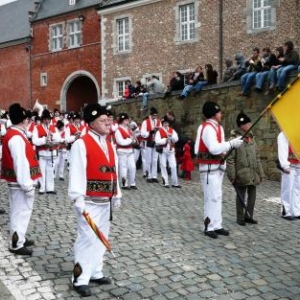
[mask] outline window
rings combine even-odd
[[[271,0],[253,0],[253,25],[253,29],[260,29],[267,28],[271,26],[271,15],[272,9],[271,4]]]
[[[117,22],[117,51],[120,52],[127,51],[130,49],[129,44],[129,18],[127,17],[125,18],[119,19],[115,22]]]
[[[69,5],[72,6],[70,5],[75,5],[76,4],[76,0],[69,0]]]
[[[120,99],[123,98],[124,91],[125,87],[125,81],[127,80],[119,80],[117,81],[116,82],[116,98]]]
[[[47,73],[41,73],[40,78],[40,84],[42,87],[47,86],[48,79],[47,77]]]
[[[69,36],[69,48],[73,48],[78,47],[81,45],[81,21],[77,20],[75,21],[73,21],[68,24]]]
[[[51,26],[50,30],[51,34],[51,50],[54,51],[62,50],[63,46],[63,26],[62,24],[58,24],[60,25]]]
[[[194,3],[193,3],[185,5],[179,6],[179,15],[180,21],[179,19],[180,25],[180,40],[183,41],[194,40],[196,36],[195,35],[195,27],[196,23],[195,16],[195,7]]]

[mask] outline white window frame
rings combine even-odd
[[[115,99],[121,100],[123,97],[125,86],[125,82],[128,80],[132,81],[130,77],[122,77],[120,78],[115,78],[114,81],[114,88],[113,95]],[[120,88],[120,83],[124,84],[123,85],[122,91]]]
[[[272,22],[272,5],[271,0],[253,0],[252,3],[252,8],[253,12],[252,17],[252,26],[253,30],[265,29],[270,27]]]
[[[78,20],[79,19],[76,19],[68,21],[67,27],[68,29],[68,47],[71,48],[76,48],[81,46],[82,42],[82,21]],[[72,26],[77,26],[77,28],[73,31],[71,33]],[[72,38],[73,36],[73,41],[76,41],[72,43]]]
[[[76,4],[76,0],[69,0],[69,5],[72,6]]]
[[[48,84],[48,76],[46,72],[44,72],[40,74],[40,86],[43,87],[47,86]]]
[[[50,26],[50,50],[53,52],[62,50],[64,45],[64,23],[58,23]],[[53,31],[57,29],[57,28],[61,28],[61,32],[58,33]],[[57,45],[57,41],[60,41],[60,45]],[[55,48],[54,45],[54,41],[55,43]]]
[[[175,15],[175,19],[176,31],[174,41],[176,45],[187,43],[194,43],[199,41],[199,31],[201,24],[198,20],[199,1],[184,0],[176,3],[174,7]],[[183,27],[187,28],[187,36],[183,36]],[[183,12],[186,8],[186,19],[182,20]],[[192,17],[191,13],[191,9],[193,9],[194,13]]]
[[[128,52],[130,49],[130,43],[129,38],[130,40],[129,33],[129,19],[128,17],[124,17],[116,20],[117,37],[117,52]],[[123,32],[120,32],[120,28],[121,30]],[[120,39],[122,40],[120,43]]]

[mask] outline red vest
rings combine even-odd
[[[289,150],[288,161],[293,164],[300,164],[300,162],[296,157],[294,154],[294,153],[291,147],[289,145]]]
[[[34,180],[42,176],[40,171],[39,164],[37,159],[36,154],[32,146],[28,140],[17,130],[10,128],[7,132],[3,140],[3,145],[2,152],[3,150],[2,161],[1,178],[9,182],[17,182],[16,175],[14,169],[14,164],[8,145],[9,140],[15,135],[19,135],[24,140],[25,144],[25,150],[30,169],[30,175],[33,181]]]
[[[36,126],[38,133],[38,137],[40,138],[49,136],[48,135],[48,133],[54,133],[56,132],[55,127],[54,125],[49,125],[48,130],[47,132],[42,124],[40,124]],[[58,146],[57,145],[50,147],[47,145],[44,145],[40,146],[36,146],[37,151],[46,150],[57,150],[58,148]]]
[[[169,126],[167,133],[165,129],[161,128],[160,127],[159,131],[161,138],[168,138],[168,134],[172,134],[171,135],[173,134],[173,129],[170,127]],[[174,143],[171,143],[170,148],[171,150],[174,146]],[[162,147],[166,147],[167,146],[167,142],[164,146],[163,144]]]
[[[66,143],[64,142],[63,142],[59,144],[59,149],[66,149],[67,147]],[[64,139],[65,137],[65,131],[61,131],[63,132],[60,132],[60,137]]]
[[[128,131],[130,132],[127,132],[124,128],[123,129],[120,125],[117,130],[119,130],[124,140],[125,139],[130,138],[133,134],[131,130],[129,128]],[[117,143],[117,149],[131,149],[133,148],[132,144],[126,145],[128,146],[123,146]]]
[[[70,129],[70,134],[73,135],[74,135],[78,132],[82,132],[84,130],[85,126],[81,124],[78,128],[72,123],[73,124],[68,124],[68,126]]]
[[[34,129],[36,124],[34,123],[36,122],[31,122],[29,128],[28,127],[28,132],[31,132],[32,133]]]
[[[216,129],[214,125],[209,122],[204,122],[202,126],[202,128],[200,138],[197,161],[198,164],[220,164],[222,161],[222,155],[212,155],[204,143],[202,137],[203,132],[206,126],[212,126],[215,130],[218,142],[221,143],[222,139],[221,134],[221,125],[218,124]]]
[[[155,129],[154,128],[154,127],[150,119],[150,117],[145,120],[146,122],[146,130],[149,132]],[[149,134],[148,138],[145,139],[148,141],[153,141],[154,139],[154,134]],[[160,127],[161,125],[160,120],[158,119],[156,119],[157,123],[156,122],[156,127]]]
[[[108,141],[107,144],[109,158],[109,162],[106,156],[101,147],[97,143],[91,135],[87,134],[82,137],[86,148],[87,164],[86,174],[87,180],[86,195],[93,197],[111,197],[117,193],[117,177],[115,163],[115,157],[112,145]]]

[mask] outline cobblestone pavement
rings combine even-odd
[[[139,172],[137,182],[139,190],[125,191],[121,209],[115,212],[110,238],[116,258],[106,254],[105,275],[112,277],[114,284],[101,287],[91,284],[93,296],[86,299],[121,299],[125,300],[148,299],[158,300],[169,299],[215,299],[219,300],[236,299],[258,300],[287,299],[300,300],[300,235],[299,230],[300,220],[287,221],[280,218],[280,209],[279,198],[280,187],[278,182],[265,181],[258,189],[255,218],[259,221],[258,225],[239,226],[235,222],[234,190],[225,179],[224,185],[223,226],[231,231],[229,238],[221,236],[215,241],[203,235],[202,204],[202,193],[198,180],[198,173],[194,172],[192,182],[181,182],[183,189],[166,189],[159,185],[146,183]],[[76,299],[80,299],[72,288],[70,279],[73,266],[73,245],[76,234],[76,224],[72,206],[67,197],[67,182],[57,182],[57,195],[37,195],[28,234],[36,243],[32,257],[15,256],[7,251],[8,215],[0,216],[0,300]],[[5,183],[1,182],[1,205],[8,211],[7,191]]]

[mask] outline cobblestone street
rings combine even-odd
[[[194,172],[192,182],[181,182],[182,189],[165,189],[158,184],[147,184],[139,172],[137,182],[138,190],[124,191],[121,209],[115,212],[110,239],[116,258],[107,253],[104,270],[105,275],[113,279],[114,284],[99,287],[91,283],[93,296],[86,299],[121,299],[125,300],[146,299],[161,300],[166,299],[187,300],[210,299],[222,300],[229,299],[265,300],[280,299],[300,300],[300,235],[299,230],[300,220],[286,221],[280,217],[281,211],[279,202],[280,186],[278,182],[265,181],[258,189],[255,217],[258,221],[259,225],[238,226],[235,221],[235,192],[226,179],[223,188],[223,226],[231,231],[229,237],[220,236],[215,240],[205,237],[203,233],[202,206],[202,193],[198,179],[198,172]],[[16,256],[8,252],[8,213],[0,217],[1,230],[0,235],[0,300],[80,299],[71,284],[71,276],[73,265],[73,245],[76,235],[76,223],[72,205],[67,197],[67,182],[57,181],[57,195],[36,195],[34,210],[27,236],[36,241],[32,258]],[[1,182],[1,206],[9,212],[6,183]]]

